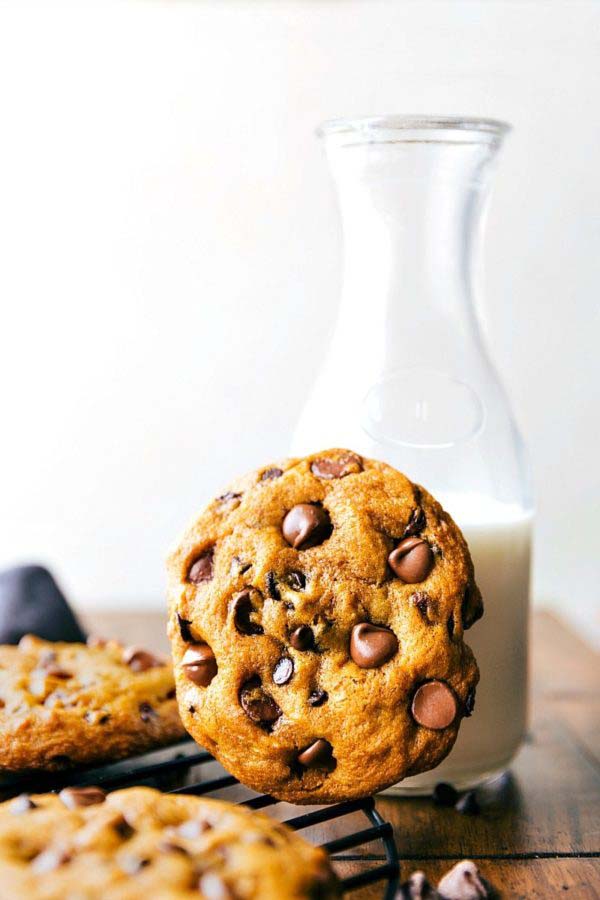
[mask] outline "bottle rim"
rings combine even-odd
[[[324,138],[335,136],[344,143],[365,143],[384,142],[447,141],[450,137],[449,132],[454,132],[455,136],[472,141],[480,140],[486,142],[501,140],[511,129],[511,124],[497,119],[448,115],[410,115],[394,114],[390,115],[349,118],[338,118],[325,121],[317,129],[317,137]],[[425,132],[421,138],[416,135],[421,132]]]

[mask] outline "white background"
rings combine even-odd
[[[71,2],[0,0],[0,429],[0,565],[38,559],[50,565],[71,597],[83,606],[162,605],[164,553],[190,515],[231,476],[282,455],[333,326],[338,286],[338,230],[326,166],[312,130],[329,116],[398,112],[459,113],[507,118],[515,127],[501,158],[487,232],[485,309],[490,343],[532,453],[538,497],[535,582],[536,601],[557,606],[590,634],[598,627],[600,471],[600,309],[600,2],[385,2],[381,0],[280,0],[276,2],[109,0]]]

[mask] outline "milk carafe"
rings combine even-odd
[[[532,515],[532,501],[525,453],[506,395],[491,362],[478,322],[476,298],[479,248],[486,202],[496,155],[509,126],[493,120],[394,116],[329,122],[320,129],[336,187],[343,230],[343,286],[337,326],[328,353],[294,434],[292,453],[303,453],[329,447],[347,447],[392,464],[435,495],[460,525],[469,544],[486,612],[465,636],[475,653],[482,673],[473,717],[463,721],[457,743],[446,761],[431,772],[403,781],[393,792],[427,792],[442,779],[464,789],[504,771],[524,738],[527,716],[527,642]]]

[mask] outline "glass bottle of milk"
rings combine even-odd
[[[466,636],[480,665],[481,676],[474,715],[463,721],[454,750],[435,771],[405,780],[391,791],[427,793],[442,779],[464,789],[505,771],[524,737],[527,720],[527,644],[531,539],[533,508],[526,455],[506,396],[484,344],[476,311],[479,248],[485,209],[495,158],[509,126],[493,120],[393,116],[328,122],[320,129],[335,183],[343,230],[343,282],[339,318],[329,351],[295,432],[291,452],[300,454],[328,447],[347,447],[390,463],[432,492],[459,524],[469,544],[485,606],[485,615]]]

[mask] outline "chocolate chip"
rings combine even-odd
[[[242,561],[239,556],[234,556],[231,563],[230,570],[230,574],[234,576],[237,575],[243,575],[252,567],[252,563],[247,563]]]
[[[269,596],[273,599],[279,601],[281,598],[280,592],[277,583],[276,577],[274,571],[268,571],[266,575],[266,589]]]
[[[297,570],[291,570],[286,577],[286,580],[291,589],[295,591],[301,591],[305,589],[306,585],[306,576],[301,572]]]
[[[66,849],[58,848],[48,848],[42,852],[32,860],[31,865],[32,871],[39,875],[48,873],[58,868],[69,861],[71,857]]]
[[[463,622],[463,626],[466,631],[477,621],[482,617],[484,611],[483,604],[480,593],[475,585],[467,585],[461,606],[461,615]]]
[[[90,710],[85,713],[84,718],[87,723],[94,725],[102,725],[109,721],[110,715],[107,713],[100,710]]]
[[[183,641],[187,643],[192,643],[194,639],[190,630],[191,620],[184,619],[178,612],[177,614],[177,618],[180,634]]]
[[[448,618],[447,623],[447,628],[448,634],[451,640],[453,639],[454,633],[454,617],[452,613]]]
[[[265,470],[262,474],[260,480],[262,482],[279,478],[283,474],[283,470],[277,467],[273,467]]]
[[[412,512],[408,523],[403,532],[402,537],[405,538],[418,535],[426,526],[426,519],[424,511],[419,506]]]
[[[143,702],[139,704],[139,711],[141,720],[146,723],[150,722],[154,719],[158,718],[158,714],[148,702]]]
[[[328,693],[323,690],[317,689],[310,694],[308,698],[308,702],[311,707],[319,707],[325,703],[328,699]]]
[[[434,563],[433,553],[428,543],[423,539],[416,537],[410,537],[403,540],[389,555],[388,562],[391,568],[398,577],[406,583],[411,584],[421,582],[429,575]]]
[[[202,875],[198,884],[198,888],[202,896],[206,900],[233,900],[234,896],[225,883],[216,873],[209,872]]]
[[[474,710],[475,705],[476,689],[472,688],[468,693],[465,701],[464,708],[464,717],[470,717]]]
[[[264,630],[262,625],[253,620],[260,614],[253,604],[253,597],[260,597],[259,592],[246,589],[235,597],[232,604],[232,608],[235,626],[237,631],[244,635],[262,635]]]
[[[295,506],[287,513],[282,524],[282,532],[285,539],[294,549],[304,550],[322,543],[330,536],[332,528],[328,512],[323,507],[308,503],[302,503]]]
[[[270,726],[279,719],[282,714],[281,710],[275,701],[263,690],[259,679],[255,677],[246,682],[241,688],[239,698],[241,706],[248,717],[254,722],[262,726]]]
[[[456,698],[451,688],[443,682],[438,680],[431,680],[421,685],[414,694],[412,705],[412,714],[417,723],[424,727],[436,730],[441,730],[452,724],[456,717],[457,711],[457,703]]]
[[[11,814],[18,815],[33,809],[37,808],[37,804],[35,804],[28,793],[23,793],[13,799],[9,806],[9,810]]]
[[[455,865],[440,881],[438,885],[438,890],[441,900],[484,900],[490,896],[489,886],[481,876],[474,862],[467,860],[463,860]]]
[[[421,591],[417,591],[412,594],[409,601],[415,606],[428,624],[433,624],[436,620],[438,612],[438,602],[430,596],[427,592]]]
[[[314,645],[314,635],[311,628],[305,625],[301,625],[293,631],[290,637],[290,643],[293,648],[299,651],[305,651],[311,649]]]
[[[455,804],[455,809],[460,813],[466,815],[475,815],[480,812],[480,808],[476,793],[476,792],[472,790],[465,793]]]
[[[355,453],[347,452],[334,457],[322,457],[313,461],[311,465],[311,471],[316,477],[327,480],[341,478],[351,474],[357,473],[363,471],[362,460]]]
[[[93,786],[87,787],[67,787],[60,791],[59,797],[63,804],[69,809],[73,810],[77,808],[100,804],[104,802],[106,798],[106,793],[101,788]]]
[[[133,672],[138,673],[146,671],[152,668],[164,666],[165,662],[149,652],[138,646],[129,646],[122,651],[122,660]]]
[[[119,860],[119,866],[124,873],[131,876],[138,874],[141,870],[150,864],[150,859],[132,855],[121,856]]]
[[[317,768],[329,765],[333,760],[333,749],[330,743],[324,739],[318,739],[312,743],[298,754],[297,758],[297,762],[305,768]]]
[[[54,664],[51,664],[44,667],[44,672],[47,677],[51,677],[56,678],[62,680],[67,680],[73,677],[72,673],[67,671],[58,665]]]
[[[188,851],[182,845],[168,839],[158,841],[157,848],[160,852],[167,853],[175,853],[186,856],[189,855]]]
[[[237,493],[229,491],[217,497],[217,501],[221,503],[227,503],[234,500],[240,500],[242,496],[242,493]]]
[[[186,651],[181,661],[181,665],[188,680],[202,687],[206,687],[210,684],[217,673],[218,668],[214,652],[208,644],[204,643],[197,643],[190,646]]]
[[[126,840],[134,834],[135,830],[132,825],[128,822],[122,814],[112,822],[112,827],[123,840]]]
[[[190,567],[187,578],[191,583],[198,584],[212,580],[213,574],[214,552],[214,547],[210,547],[197,557]]]
[[[433,792],[433,796],[434,802],[438,805],[447,807],[454,806],[458,799],[459,795],[455,788],[450,784],[442,782],[435,785]]]
[[[281,657],[275,665],[273,672],[273,681],[278,685],[283,685],[289,682],[294,672],[294,667],[293,660],[288,657]]]
[[[350,641],[350,654],[353,660],[359,667],[367,669],[380,667],[395,655],[399,646],[397,638],[390,629],[368,623],[360,623],[352,629]]]
[[[397,900],[437,900],[438,894],[432,887],[422,871],[417,871],[412,873],[409,879],[401,884]]]

